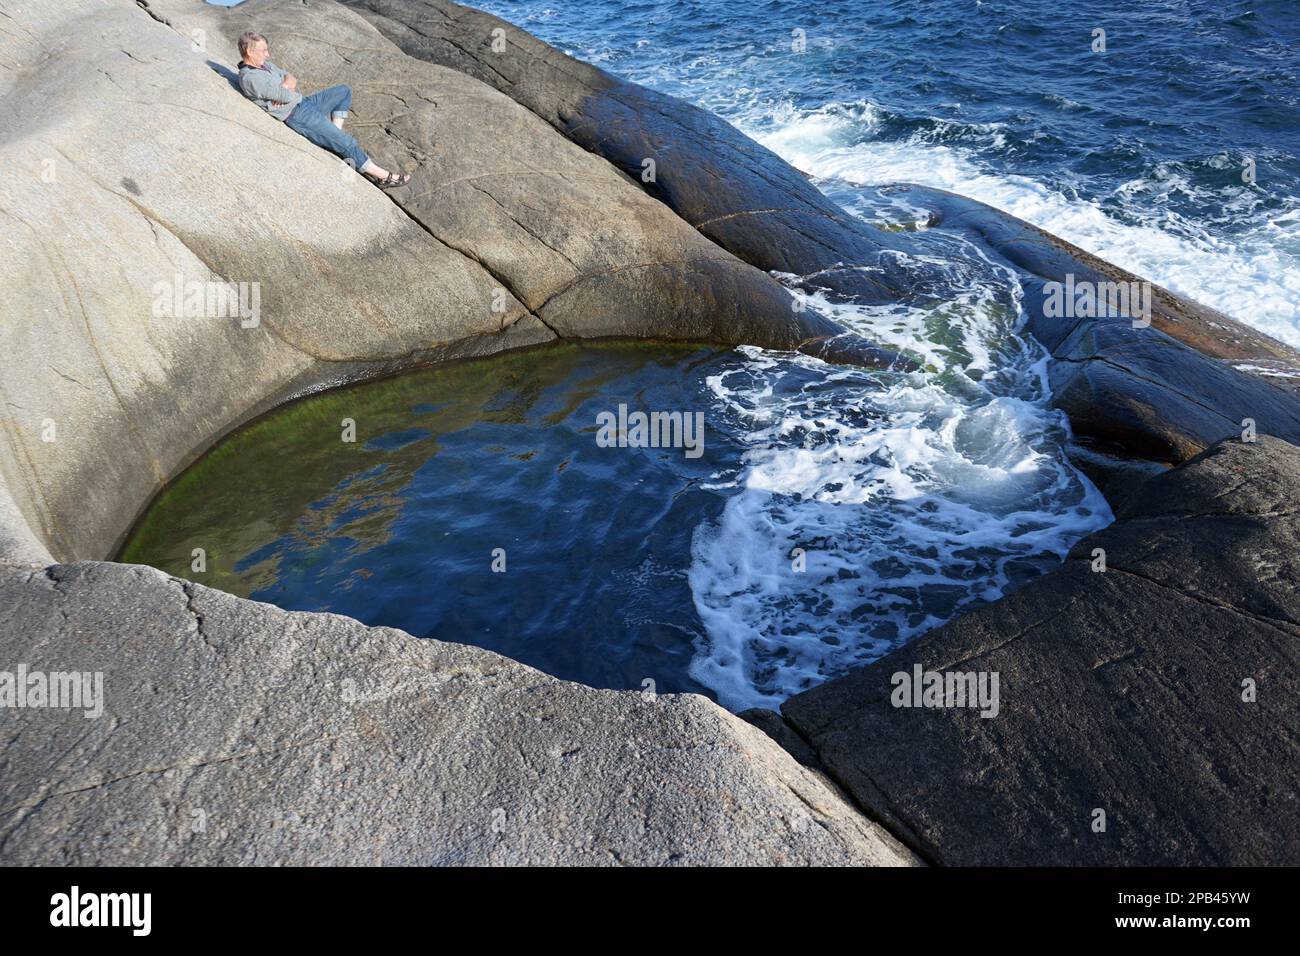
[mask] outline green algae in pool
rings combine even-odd
[[[330,611],[423,636],[483,646],[558,676],[604,687],[641,689],[649,679],[659,691],[708,691],[686,674],[700,626],[686,578],[693,529],[722,506],[720,497],[699,487],[713,472],[734,468],[738,450],[722,435],[710,436],[701,456],[689,459],[680,448],[598,448],[596,416],[622,402],[659,410],[703,411],[700,377],[719,353],[675,346],[560,347],[427,370],[314,396],[272,413],[220,443],[160,495],[125,543],[120,561],[150,564],[175,575],[292,610]],[[194,548],[206,550],[206,573],[191,571]],[[345,419],[355,423],[355,442],[343,442]]]
[[[572,344],[446,366],[312,396],[272,413],[224,440],[162,492],[133,531],[119,558],[288,609],[334,612],[427,637],[487,647],[553,675],[600,687],[703,692],[734,709],[767,704],[828,679],[1052,566],[1079,535],[1102,522],[1091,488],[1065,463],[1050,412],[1032,429],[968,386],[955,398],[931,376],[834,367],[803,356],[665,345]],[[597,416],[631,409],[705,414],[703,454],[692,458],[681,448],[601,447]],[[910,460],[912,445],[928,441],[945,463],[966,467],[949,473]],[[911,491],[881,480],[901,470],[913,475]],[[954,414],[982,431],[962,435],[950,426]],[[196,548],[206,551],[206,571],[190,569]],[[348,420],[355,423],[355,442],[342,440]]]

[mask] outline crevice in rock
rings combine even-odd
[[[143,776],[164,774],[175,771],[197,770],[246,758],[282,754],[309,747],[334,743],[343,738],[336,735],[328,737],[263,748],[250,748],[244,751],[176,763],[158,767],[147,767],[84,786],[46,793],[30,801],[0,809],[0,815],[29,810],[28,816],[47,801],[100,789]],[[6,836],[6,840],[26,821],[26,815]]]
[[[1290,629],[1300,627],[1294,622],[1254,613],[1238,607],[1214,599],[1210,596],[1187,591],[1135,570],[1108,563],[1106,573],[1117,572],[1135,577],[1184,599],[1236,615],[1278,631],[1290,639],[1300,638],[1300,634]],[[1087,560],[1081,558],[1073,560]]]
[[[205,616],[196,606],[196,596],[193,583],[179,578],[171,577],[170,581],[180,587],[185,599],[186,609],[195,621],[195,631],[207,647],[217,654],[221,653],[220,649],[211,639],[205,629]]]
[[[472,249],[459,247],[435,234],[432,229],[421,220],[407,211],[396,200],[390,197],[406,218],[426,232],[430,237],[445,247],[475,262],[495,281],[503,288],[526,310],[526,314],[536,319],[560,340],[566,337],[550,325],[538,314],[538,310],[529,310],[526,300],[514,286],[492,270]]]
[[[768,208],[744,210],[715,216],[693,224],[694,228],[701,230],[705,227],[718,222],[731,220],[744,217],[781,213],[808,214],[809,210],[799,207],[777,207],[775,208]],[[829,215],[825,217],[834,221]]]
[[[152,10],[147,0],[136,0],[136,5],[145,13],[156,21],[170,28],[172,25],[170,21]]]
[[[955,669],[981,657],[997,652],[1022,639],[1031,632],[1055,620],[1065,614],[1081,599],[1076,592],[1070,598],[1067,603],[1052,613],[1022,628],[1008,638],[988,647],[978,649],[960,659],[930,666],[929,670],[947,671]]]
[[[872,823],[882,828],[901,844],[928,865],[938,867],[943,865],[933,849],[914,832],[904,824],[900,816],[893,812],[882,812],[866,803],[826,761],[819,748],[812,739],[804,734],[796,724],[786,718],[783,713],[776,713],[786,727],[809,747],[817,757],[817,768],[809,768],[821,774],[829,783],[837,794]],[[884,791],[859,768],[859,772],[867,778],[875,792],[884,797]]]
[[[569,256],[527,226],[491,193],[476,182],[470,180],[469,187],[489,199],[504,212],[507,217],[532,238],[543,246],[563,259],[577,274],[581,275],[583,271]]]

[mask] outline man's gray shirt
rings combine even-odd
[[[286,89],[282,85],[287,73],[268,60],[262,68],[254,68],[245,63],[240,63],[239,76],[240,88],[243,94],[280,121],[285,121],[302,98],[298,92]]]

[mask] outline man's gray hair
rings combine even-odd
[[[246,31],[239,36],[238,41],[238,47],[241,57],[245,56],[252,47],[259,42],[263,42],[267,39],[262,35],[256,32],[250,31]]]

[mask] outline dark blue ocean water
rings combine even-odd
[[[854,185],[909,181],[952,189],[1019,215],[1093,252],[1294,343],[1300,343],[1300,4],[1292,0],[894,0],[631,2],[627,0],[486,0],[478,5],[615,74],[688,99],[718,113],[821,180],[822,187],[851,208]],[[1093,52],[1095,28],[1105,30],[1105,53]],[[805,53],[793,52],[796,30],[804,31]],[[1254,160],[1255,184],[1243,182],[1242,172]]]

